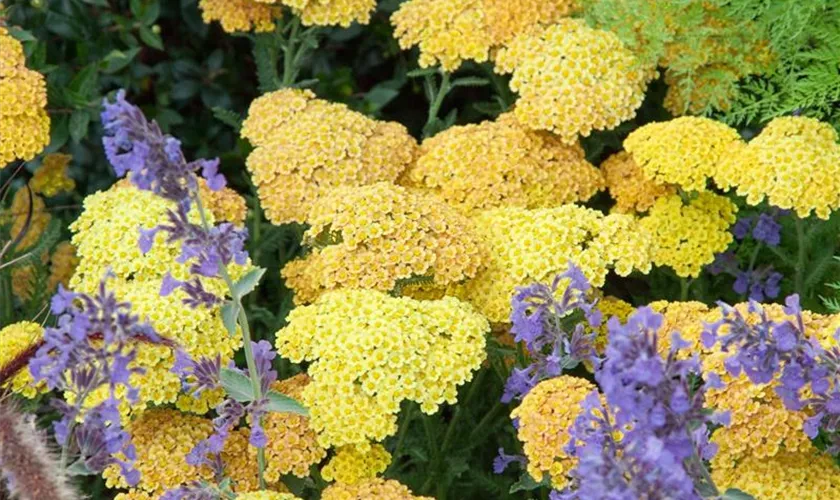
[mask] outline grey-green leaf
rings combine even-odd
[[[233,399],[239,402],[246,403],[253,400],[253,390],[249,378],[240,372],[230,368],[221,368],[220,377],[221,383],[227,394]]]
[[[232,336],[236,334],[237,320],[239,313],[239,305],[233,302],[227,302],[221,309],[223,323],[229,334]]]
[[[232,292],[235,298],[240,299],[250,293],[255,289],[266,270],[267,269],[256,267],[243,276],[234,284]]]
[[[538,482],[526,472],[523,472],[518,481],[512,485],[509,492],[512,494],[521,491],[530,491],[544,486],[548,486],[549,482],[547,476],[542,481]]]
[[[90,121],[90,116],[87,110],[80,109],[75,111],[74,111],[70,117],[69,126],[69,133],[74,142],[80,142],[87,134]]]
[[[306,416],[308,415],[308,410],[294,399],[289,397],[274,390],[270,390],[268,394],[268,410],[273,412],[288,413],[293,413]]]
[[[751,495],[738,489],[730,488],[725,491],[721,498],[723,500],[755,500],[755,498]]]

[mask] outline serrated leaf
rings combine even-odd
[[[487,79],[478,77],[463,77],[457,79],[452,82],[452,87],[473,87],[486,86],[491,82]]]
[[[538,482],[533,478],[527,472],[523,472],[518,481],[511,486],[509,493],[513,494],[519,491],[531,491],[542,487],[546,487],[550,484],[548,479],[546,476],[542,481]]]
[[[283,413],[291,413],[308,416],[308,410],[294,399],[287,396],[274,390],[270,390],[268,394],[268,403],[267,407],[268,411]]]
[[[266,271],[267,270],[263,268],[256,267],[243,276],[234,284],[232,292],[235,298],[240,299],[253,291]]]
[[[250,379],[242,373],[231,368],[223,367],[220,373],[220,381],[228,396],[237,401],[242,403],[246,403],[253,400],[253,390]]]
[[[415,78],[428,76],[433,75],[438,73],[438,68],[419,68],[407,72],[406,75],[411,78]]]
[[[213,107],[212,111],[215,118],[234,129],[237,133],[240,131],[242,124],[241,116],[236,112],[219,107]]]
[[[90,116],[87,110],[81,110],[81,109],[73,112],[70,117],[69,124],[69,132],[73,141],[77,143],[81,141],[87,134],[90,121]]]
[[[221,308],[221,312],[223,323],[229,334],[232,336],[236,335],[237,320],[239,313],[239,305],[234,302],[228,302]]]
[[[141,40],[148,46],[155,49],[163,51],[164,47],[163,42],[161,36],[153,31],[150,27],[146,26],[141,26],[139,30],[139,35]]]
[[[723,500],[755,500],[755,497],[741,490],[733,488],[728,488],[724,493],[721,498]]]

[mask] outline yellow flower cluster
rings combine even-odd
[[[13,295],[25,302],[32,299],[37,285],[42,288],[41,297],[49,297],[57,288],[59,284],[68,286],[79,260],[75,253],[75,248],[68,242],[61,242],[55,249],[52,255],[45,251],[41,256],[41,265],[45,268],[49,263],[49,272],[45,283],[39,281],[39,268],[34,264],[28,264],[12,268],[11,274]]]
[[[432,500],[432,497],[422,497],[414,496],[407,487],[394,480],[388,480],[376,478],[357,484],[335,483],[324,489],[321,498],[323,500],[368,500],[372,499],[383,500]]]
[[[616,297],[608,296],[597,301],[596,308],[602,313],[602,322],[600,326],[594,330],[596,335],[594,341],[594,346],[598,352],[603,352],[608,342],[608,330],[607,323],[612,317],[616,317],[622,324],[626,322],[629,316],[636,310],[631,304]],[[589,334],[593,331],[592,327],[586,325]]]
[[[270,482],[278,482],[282,475],[289,474],[303,478],[309,475],[310,466],[318,463],[326,457],[326,450],[318,444],[316,433],[309,427],[309,418],[298,414],[270,412],[263,417],[262,425],[267,438],[267,445],[265,449],[266,461],[265,479]],[[281,393],[293,398],[299,400],[304,387],[310,382],[308,376],[301,374],[279,382],[275,383],[273,388]]]
[[[34,246],[46,229],[52,218],[51,214],[47,210],[43,199],[37,195],[32,195],[30,212],[30,192],[25,186],[16,191],[9,210],[12,221],[12,225],[10,229],[10,235],[12,239],[20,238],[15,249],[18,254]]]
[[[641,168],[647,178],[659,184],[676,184],[686,190],[702,191],[706,189],[708,179],[713,177],[720,170],[720,166],[732,149],[743,142],[736,130],[723,123],[707,118],[686,116],[663,122],[650,123],[635,130],[624,140],[624,147]]]
[[[282,17],[281,7],[255,0],[200,0],[199,5],[202,11],[202,18],[207,24],[217,20],[226,32],[248,31],[263,32],[273,31],[275,25],[274,20]]]
[[[549,474],[553,488],[562,489],[567,481],[566,474],[576,465],[576,460],[566,455],[564,448],[568,445],[570,438],[568,431],[581,411],[581,403],[596,387],[585,379],[564,375],[542,381],[523,398],[521,405],[512,411],[511,418],[519,418],[518,438],[523,444],[524,452],[528,460],[527,469],[530,476],[541,482],[545,474]]]
[[[677,275],[683,277],[697,277],[703,266],[712,262],[716,254],[725,250],[732,240],[732,235],[728,230],[731,224],[735,222],[737,208],[728,198],[709,192],[701,192],[693,199],[686,201],[676,194],[658,199],[645,217],[640,220],[639,226],[651,239],[651,256],[654,264],[673,268]]]
[[[830,124],[806,117],[782,117],[772,120],[762,132],[747,144],[731,150],[716,180],[723,188],[736,187],[738,195],[746,196],[748,204],[756,205],[766,198],[771,205],[786,209],[792,209],[801,217],[807,217],[813,212],[822,219],[827,219],[831,212],[840,206],[840,146],[837,133]]]
[[[696,353],[707,353],[701,342],[701,337],[704,327],[704,322],[713,322],[720,318],[720,311],[712,310],[705,304],[695,301],[674,302],[664,301],[656,301],[649,304],[650,308],[663,316],[663,322],[658,332],[659,336],[657,345],[659,352],[663,357],[667,356],[672,344],[671,340],[673,332],[678,332],[683,340],[689,342],[691,346],[679,352],[679,357],[687,358]]]
[[[301,400],[310,410],[310,426],[317,431],[320,444],[325,447],[353,444],[364,445],[372,441],[379,441],[396,432],[396,416],[403,400],[415,400],[426,414],[433,414],[443,402],[456,402],[457,387],[470,379],[485,357],[485,335],[489,330],[489,324],[467,304],[451,297],[435,301],[419,301],[408,298],[394,298],[379,292],[367,290],[337,290],[323,295],[312,305],[295,308],[289,315],[289,324],[276,334],[277,348],[280,354],[294,362],[310,361],[308,372],[312,380],[302,391]]]
[[[212,420],[165,409],[150,409],[141,414],[127,426],[126,430],[130,434],[137,453],[135,466],[141,474],[137,489],[159,496],[167,490],[198,480],[212,480],[212,471],[207,467],[196,468],[186,463],[186,456],[200,441],[210,436],[213,431]],[[102,473],[109,488],[128,488],[118,466],[111,466]]]
[[[26,321],[14,323],[0,329],[0,369],[7,366],[25,351],[41,340],[43,333],[43,329],[39,324]],[[9,388],[14,392],[28,398],[33,398],[40,392],[46,392],[46,386],[42,384],[36,385],[32,376],[25,363],[14,377],[2,387]]]
[[[774,457],[768,458],[749,456],[740,461],[734,469],[713,470],[712,478],[719,489],[737,488],[758,499],[767,500],[810,499],[814,500],[840,498],[840,476],[837,465],[832,457],[813,450],[797,451],[784,450]]]
[[[672,186],[660,184],[649,179],[627,151],[621,151],[604,160],[600,167],[606,180],[606,184],[611,196],[616,201],[615,210],[621,213],[628,213],[645,212],[652,207],[657,199],[675,193],[675,188]]]
[[[400,282],[415,276],[431,276],[440,288],[475,276],[482,265],[483,249],[470,220],[437,198],[420,193],[414,193],[402,187],[383,182],[367,186],[338,188],[316,202],[310,211],[309,221],[311,225],[305,236],[305,243],[314,250],[304,258],[287,264],[283,271],[287,283],[296,293],[296,303],[310,303],[325,291],[340,288],[361,288],[389,292]]]
[[[554,131],[565,143],[576,143],[579,135],[587,136],[594,130],[612,129],[623,121],[633,118],[644,97],[644,91],[653,72],[641,67],[632,54],[613,33],[587,27],[582,20],[561,19],[558,23],[546,28],[534,29],[519,35],[505,48],[498,53],[496,60],[496,72],[512,73],[511,88],[520,94],[514,111],[518,120],[529,128]]]
[[[604,187],[604,181],[600,171],[588,162],[579,143],[568,145],[551,133],[532,131],[518,123],[512,113],[505,113],[493,121],[450,128],[422,142],[418,159],[403,176],[402,181],[405,185],[426,189],[438,194],[448,203],[470,213],[501,206],[517,206],[527,208],[545,208],[567,203],[587,200]]]
[[[73,157],[67,154],[55,153],[45,156],[40,166],[30,181],[30,186],[33,192],[47,197],[51,197],[63,192],[72,191],[75,187],[75,181],[68,176],[68,166]]]
[[[348,445],[337,448],[335,455],[321,470],[322,477],[327,481],[334,481],[339,483],[356,484],[376,477],[385,471],[391,462],[391,455],[380,443],[366,446]]]
[[[179,244],[166,244],[164,234],[159,233],[150,252],[142,256],[138,244],[138,227],[149,228],[165,222],[169,202],[147,191],[141,191],[124,183],[90,196],[84,200],[84,211],[70,227],[74,234],[72,241],[77,248],[79,262],[70,284],[74,290],[91,293],[95,291],[106,270],[110,269],[115,276],[108,285],[120,299],[131,303],[133,312],[151,323],[159,334],[177,343],[192,357],[213,357],[218,355],[227,363],[241,344],[241,336],[230,336],[222,323],[220,308],[190,308],[183,305],[184,292],[180,289],[162,298],[159,293],[163,277],[168,271],[177,279],[186,280],[190,275],[188,265],[175,262],[180,251]],[[182,410],[203,413],[216,404],[222,395],[217,391],[209,391],[198,400],[185,396],[179,397],[181,385],[176,374],[169,372],[174,362],[174,354],[171,348],[140,343],[135,364],[147,370],[143,375],[135,375],[134,384],[140,388],[140,403],[130,410],[142,410],[148,402],[156,404],[175,403]],[[227,288],[222,280],[204,278],[202,282],[206,290],[223,295]],[[248,266],[230,266],[235,280],[247,270]],[[103,391],[88,398],[92,404],[108,396]],[[214,221],[212,212],[208,217]]]
[[[371,13],[376,8],[376,0],[279,0],[283,4],[291,8],[295,15],[299,16],[303,24],[309,26],[322,26],[339,25],[343,27],[348,27],[354,22],[366,25],[370,20]],[[263,2],[276,2],[277,0],[256,0]]]
[[[50,258],[50,275],[48,279],[48,290],[56,290],[59,284],[61,284],[67,287],[71,279],[80,260],[76,253],[75,247],[70,242],[62,242],[57,245]]]
[[[299,498],[290,493],[284,493],[272,491],[258,491],[256,492],[241,493],[236,496],[236,500],[299,500]]]
[[[363,186],[381,181],[394,182],[403,170],[413,161],[417,145],[404,126],[393,122],[379,122],[349,109],[345,105],[317,99],[309,90],[285,89],[261,96],[252,103],[242,129],[242,136],[248,139],[256,148],[248,157],[247,164],[267,218],[273,223],[306,222],[309,208],[320,197],[333,188],[341,186]]]
[[[22,45],[11,36],[5,27],[0,26],[0,82],[0,168],[15,159],[30,160],[41,151],[49,142],[50,119],[45,110],[47,101],[46,84],[42,75],[26,68]]]
[[[639,223],[633,216],[622,214],[605,215],[598,211],[574,205],[564,205],[556,208],[531,210],[510,207],[488,210],[474,217],[478,232],[485,240],[490,250],[486,268],[473,279],[452,290],[456,295],[469,301],[492,322],[507,322],[510,314],[510,300],[516,287],[538,282],[549,283],[558,275],[567,269],[570,261],[578,265],[595,288],[603,286],[608,270],[613,267],[619,275],[626,276],[634,269],[647,273],[651,266],[649,249],[651,245],[647,233],[639,230]]]
[[[410,0],[401,4],[400,8],[391,18],[400,47],[405,50],[413,46],[419,46],[420,52],[419,65],[423,68],[439,64],[446,71],[455,71],[465,59],[483,63],[493,57],[495,51],[508,42],[516,35],[535,25],[553,23],[575,12],[578,7],[576,0]]]
[[[247,215],[247,204],[244,198],[234,190],[226,187],[218,191],[211,190],[204,179],[199,179],[199,194],[204,207],[212,213],[218,222],[228,222],[238,225],[243,225]]]

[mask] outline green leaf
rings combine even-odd
[[[79,459],[68,467],[67,467],[66,471],[69,475],[74,476],[87,476],[99,474],[89,468],[88,468],[83,459]]]
[[[98,75],[99,69],[96,64],[91,64],[86,66],[76,74],[68,86],[77,96],[85,101],[84,104],[95,96],[93,95],[97,87],[98,81]]]
[[[283,413],[292,413],[307,416],[309,411],[294,399],[287,396],[274,390],[270,390],[268,394],[268,403],[267,407],[268,411]]]
[[[550,485],[547,475],[542,481],[538,482],[533,478],[527,472],[523,472],[518,481],[512,485],[509,491],[512,494],[521,491],[531,491],[542,487],[546,487]]]
[[[239,305],[231,301],[222,306],[221,312],[223,323],[229,334],[232,336],[236,335],[237,319],[239,312]]]
[[[69,132],[73,141],[77,143],[81,141],[87,134],[90,121],[90,116],[87,110],[82,110],[80,109],[73,112],[70,118],[69,125]]]
[[[253,291],[266,271],[267,270],[263,268],[256,267],[243,276],[234,284],[232,293],[236,299],[240,299]]]
[[[260,92],[265,93],[279,89],[282,85],[277,67],[279,42],[275,33],[263,33],[255,36],[254,41],[253,53],[256,66]]]
[[[368,109],[372,112],[378,111],[395,99],[399,94],[399,90],[381,86],[374,86],[365,96],[365,101],[368,105]]]
[[[428,76],[438,74],[439,72],[438,68],[433,67],[431,68],[420,68],[412,70],[407,72],[406,75],[411,78],[415,78]]]
[[[246,403],[253,400],[253,390],[250,379],[242,373],[233,369],[225,367],[221,369],[220,376],[221,385],[225,390],[228,396],[237,401],[242,403]]]
[[[452,82],[452,87],[473,87],[486,86],[491,82],[488,79],[476,77],[463,77],[457,79]]]
[[[10,35],[17,40],[21,42],[32,42],[37,40],[29,31],[16,27],[9,27],[8,30]]]
[[[237,133],[241,130],[242,122],[241,116],[236,112],[219,107],[213,107],[212,111],[215,118],[234,129]]]
[[[738,489],[730,488],[725,491],[721,498],[723,500],[756,500],[753,496]]]
[[[103,59],[100,64],[100,69],[106,73],[111,74],[116,73],[130,64],[140,51],[140,48],[135,48],[125,51],[113,50],[107,55]]]
[[[172,99],[177,100],[188,100],[197,94],[201,88],[199,82],[192,80],[181,80],[172,87],[171,94]]]
[[[148,46],[155,49],[163,51],[164,47],[162,39],[160,35],[147,26],[141,26],[139,30],[139,35],[141,40]]]

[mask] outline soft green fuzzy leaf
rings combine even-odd
[[[735,488],[730,488],[725,491],[721,498],[723,500],[755,500],[755,497],[747,493]]]
[[[267,407],[269,411],[283,413],[292,413],[307,416],[308,414],[308,410],[294,399],[287,396],[274,390],[270,390],[268,394],[268,403]]]
[[[250,379],[242,373],[233,369],[225,367],[221,369],[220,376],[221,385],[225,390],[228,396],[237,401],[242,403],[246,403],[253,400],[253,390]]]
[[[66,468],[66,472],[71,476],[88,476],[97,475],[98,473],[88,468],[83,459],[79,459],[72,464]]]
[[[83,139],[87,134],[90,121],[90,115],[87,110],[80,109],[73,112],[70,117],[69,124],[69,132],[73,141],[77,143]]]
[[[518,481],[511,486],[509,493],[513,494],[520,491],[531,491],[542,487],[546,487],[551,484],[546,476],[542,481],[538,482],[533,478],[527,472],[523,472]]]
[[[253,291],[266,271],[267,269],[256,267],[243,276],[234,284],[232,292],[236,299],[240,299]]]
[[[212,111],[215,118],[234,129],[237,133],[241,130],[242,120],[240,115],[233,111],[218,107],[213,107]]]
[[[239,305],[231,301],[222,306],[221,312],[223,323],[229,334],[232,336],[236,334],[237,322],[237,318],[239,314]]]
[[[438,68],[434,67],[432,68],[421,68],[412,70],[407,72],[406,75],[411,78],[415,78],[428,76],[438,74],[439,72]]]
[[[487,79],[478,77],[464,77],[456,79],[451,83],[452,87],[473,87],[486,86],[491,82]]]

